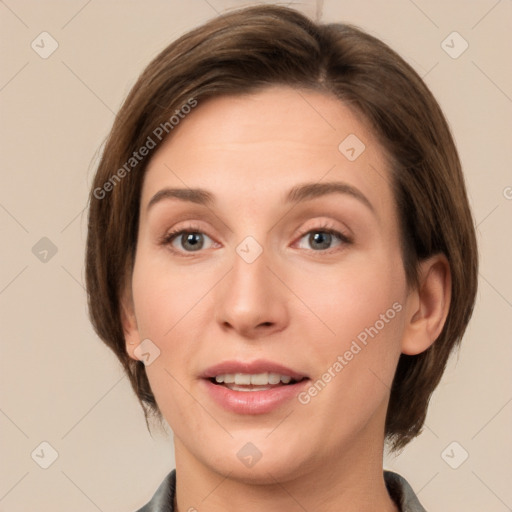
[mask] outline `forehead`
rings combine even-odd
[[[202,102],[175,127],[170,136],[157,151],[147,167],[142,196],[142,205],[147,204],[153,195],[163,187],[182,187],[208,189],[221,199],[249,196],[279,201],[284,200],[285,195],[295,184],[309,182],[342,181],[362,191],[377,208],[389,208],[392,198],[389,173],[385,153],[372,132],[360,116],[335,97],[315,91],[294,89],[282,86],[275,86],[250,94],[212,98]]]

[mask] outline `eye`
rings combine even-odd
[[[162,245],[168,245],[175,252],[197,252],[211,247],[214,243],[210,237],[191,225],[189,228],[172,231],[166,234],[161,241]]]
[[[351,240],[345,235],[334,229],[327,226],[317,227],[306,232],[301,233],[301,237],[299,241],[299,248],[303,249],[307,249],[315,251],[323,251],[347,244],[351,243]],[[305,243],[309,246],[304,246]]]

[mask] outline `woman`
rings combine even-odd
[[[424,511],[405,478],[382,469],[383,443],[398,451],[421,432],[430,397],[441,377],[451,351],[460,341],[472,313],[476,293],[477,255],[474,228],[456,148],[438,104],[417,74],[384,43],[350,25],[318,25],[295,11],[274,6],[248,8],[214,19],[173,42],[147,67],[125,101],[108,138],[91,190],[86,270],[91,317],[97,333],[122,362],[145,413],[167,421],[174,434],[176,465],[142,511],[314,510],[319,511]]]

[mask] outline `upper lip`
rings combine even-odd
[[[205,370],[201,375],[202,378],[210,379],[219,375],[240,373],[245,374],[275,373],[281,375],[289,376],[295,380],[302,380],[308,376],[280,364],[266,360],[240,361],[233,360],[231,361],[225,361],[212,366]]]

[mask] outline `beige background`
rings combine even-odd
[[[0,279],[1,343],[0,429],[1,433],[0,511],[129,512],[145,503],[174,464],[172,442],[163,436],[151,438],[145,427],[143,414],[116,359],[94,335],[86,314],[83,272],[87,194],[100,146],[126,93],[142,69],[163,47],[185,31],[242,2],[216,0],[86,1],[53,1],[0,0],[2,65],[0,79],[1,147],[0,221],[2,237]],[[464,511],[504,512],[512,509],[511,464],[512,385],[511,381],[512,255],[512,145],[510,141],[512,121],[512,2],[508,0],[449,1],[403,0],[390,1],[326,0],[322,20],[355,23],[392,45],[426,80],[449,118],[461,154],[478,231],[481,256],[480,286],[476,310],[458,357],[454,357],[432,401],[424,433],[398,457],[385,459],[386,466],[406,476],[429,512]],[[447,54],[441,42],[456,30],[470,46],[456,59]],[[58,43],[58,49],[45,60],[30,46],[33,40],[43,52],[40,33],[46,30]],[[46,241],[31,249],[45,236],[58,248],[41,262]],[[447,39],[452,54],[463,48],[463,39]],[[40,467],[52,454],[45,441],[59,454],[47,470]],[[315,5],[290,2],[314,15]],[[460,463],[466,451],[470,457],[456,469],[450,468]],[[52,46],[45,35],[44,52]]]

